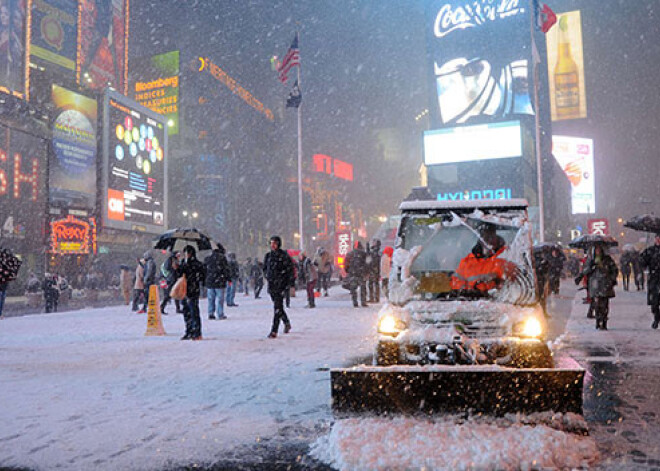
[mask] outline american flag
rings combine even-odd
[[[278,67],[279,80],[283,83],[286,83],[288,79],[288,74],[291,69],[296,66],[300,66],[300,60],[298,44],[298,32],[296,35],[289,49],[281,62]]]

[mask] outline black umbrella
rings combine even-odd
[[[546,250],[550,251],[555,248],[559,250],[561,250],[561,245],[560,247],[557,243],[549,242],[544,242],[533,245],[533,249],[534,253],[542,252],[542,251]]]
[[[585,249],[597,244],[601,244],[607,246],[618,246],[618,242],[610,236],[606,236],[597,234],[586,234],[578,237],[571,241],[568,245],[574,248],[580,248]]]
[[[654,215],[648,214],[636,216],[623,223],[624,227],[627,227],[638,231],[656,233],[660,233],[660,217]]]
[[[2,283],[15,280],[21,265],[23,262],[14,255],[7,249],[2,249],[0,252],[0,283]]]
[[[154,239],[155,243],[154,248],[161,250],[173,250],[177,241],[183,241],[179,244],[183,244],[187,245],[188,243],[196,245],[199,251],[206,250],[213,250],[216,246],[209,237],[199,231],[195,228],[176,228],[162,234]]]

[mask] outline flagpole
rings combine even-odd
[[[302,104],[301,102],[297,108],[298,130],[298,193],[299,241],[299,247],[300,251],[304,251],[303,212],[303,203],[302,170]],[[299,90],[302,90],[301,81],[301,63],[297,68],[297,72],[298,86]],[[298,41],[298,47],[300,51],[300,41],[299,34],[297,31]]]
[[[534,51],[536,47],[534,36],[534,25],[536,13],[535,0],[530,0],[530,29],[532,60],[533,82],[535,106],[535,143],[537,170],[537,186],[539,209],[539,226],[540,234],[539,239],[540,243],[545,242],[544,200],[541,149],[540,140],[540,127],[539,90],[538,66],[536,62]]]

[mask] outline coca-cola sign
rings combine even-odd
[[[525,10],[520,4],[520,0],[475,0],[465,2],[461,5],[454,6],[448,3],[442,6],[438,12],[434,24],[434,36],[441,38],[458,29],[464,29],[481,25],[501,19],[513,16],[524,12]]]

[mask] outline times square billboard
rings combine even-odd
[[[131,230],[152,233],[162,233],[167,227],[167,174],[168,162],[166,122],[165,117],[114,91],[108,90],[104,96],[103,158],[102,177],[103,187],[102,210],[104,227]]]
[[[429,186],[439,199],[490,198],[525,197],[533,206],[536,202],[535,107],[533,103],[530,4],[527,0],[435,0],[428,2],[426,10],[426,33],[429,81],[429,111],[431,130],[424,134],[425,162],[428,166]],[[444,152],[439,160],[428,160],[433,153],[431,141],[440,137],[458,147],[470,135],[486,141],[482,149],[460,150],[455,146],[455,156]],[[545,43],[538,48],[541,55],[545,55]],[[500,153],[495,151],[502,146],[510,148]]]

